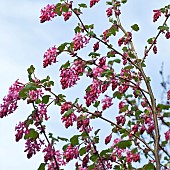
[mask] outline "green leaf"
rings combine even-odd
[[[42,103],[47,104],[49,101],[50,95],[46,95],[42,97]]]
[[[128,0],[121,0],[121,1],[124,5],[127,1]]]
[[[83,8],[87,8],[87,5],[83,3],[79,4],[78,5]]]
[[[68,43],[64,42],[66,43],[61,44],[57,49],[61,52],[63,52],[67,44],[70,44]]]
[[[29,75],[33,73],[34,73],[35,69],[33,65],[31,65],[27,70]]]
[[[29,134],[26,134],[24,137],[24,139],[30,139],[28,138],[33,139],[37,139],[37,138],[39,135],[39,133],[35,131],[35,130],[31,128]]]
[[[166,26],[160,26],[157,28],[161,31],[165,31],[164,30],[168,31],[169,29],[169,27],[165,25]]]
[[[84,155],[86,152],[86,147],[82,147],[79,151],[80,156]]]
[[[79,140],[78,139],[79,135],[74,135],[70,140],[71,144],[74,146],[78,145],[79,144]]]
[[[139,26],[136,24],[132,25],[131,27],[134,31],[138,31],[139,30]]]
[[[97,108],[99,106],[100,102],[101,101],[96,101],[93,106]]]
[[[95,136],[99,133],[99,131],[102,129],[98,129],[94,132]]]
[[[132,144],[133,143],[129,140],[123,140],[125,141],[121,141],[117,144],[115,145],[119,147],[117,148],[125,149],[126,148],[130,148]]]
[[[155,169],[154,165],[150,162],[142,168],[144,168],[144,170],[155,170]]]
[[[97,162],[98,156],[97,154],[93,154],[90,158],[91,161],[96,162]]]
[[[163,117],[170,117],[170,112],[165,112],[163,115]]]
[[[70,115],[70,114],[74,112],[74,109],[72,108],[68,110],[64,115],[64,117],[66,117]]]
[[[122,61],[120,59],[116,59],[112,61],[115,61],[113,62],[119,63]]]
[[[88,169],[89,170],[93,170],[95,168],[95,164],[93,164],[89,166]]]
[[[41,163],[38,169],[39,170],[45,170],[45,163]]]
[[[65,145],[64,145],[62,149],[64,152],[67,148],[69,144],[70,146],[70,143],[69,143]]]
[[[65,69],[69,67],[70,66],[70,62],[68,61],[60,67],[60,71],[62,68],[66,68]]]
[[[23,88],[24,89],[20,90],[19,95],[20,98],[24,100],[28,97],[28,90],[27,90]]]

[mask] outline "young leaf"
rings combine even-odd
[[[132,25],[131,27],[134,31],[138,31],[139,30],[139,26],[136,24]]]

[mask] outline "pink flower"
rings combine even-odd
[[[85,36],[83,36],[79,33],[77,33],[73,39],[74,49],[74,51],[77,51],[84,47],[85,47],[85,45],[89,43],[90,38],[88,38]]]
[[[75,147],[74,148],[71,144],[69,145],[68,145],[67,149],[64,151],[63,156],[65,157],[66,161],[67,162],[68,162],[73,159],[75,158],[76,159],[79,155],[78,149]]]
[[[123,124],[121,125],[123,126],[125,124],[126,120],[125,116],[121,115],[116,117],[117,125]]]
[[[154,54],[157,54],[157,49],[156,45],[154,45],[153,50]]]
[[[170,89],[167,93],[167,100],[170,100]]]
[[[22,140],[23,135],[28,134],[29,134],[30,131],[29,131],[28,127],[27,127],[25,122],[19,122],[19,123],[17,126],[16,124],[15,131],[17,131],[16,135],[15,133],[16,141],[17,143],[21,138]]]
[[[111,7],[106,10],[107,14],[108,17],[112,16],[112,7]]]
[[[156,22],[161,15],[161,11],[159,10],[153,10],[154,14],[153,18],[153,22]]]
[[[168,131],[163,134],[165,134],[165,138],[167,141],[170,140],[170,128]]]
[[[44,145],[44,141],[43,141],[39,139],[39,141],[36,139],[27,139],[26,143],[25,144],[25,148],[26,148],[24,152],[27,152],[27,157],[28,159],[32,157],[32,156],[36,154],[37,151],[38,153],[41,149],[41,146]]]
[[[170,39],[170,32],[168,30],[165,35],[166,39]]]
[[[14,84],[9,88],[8,95],[3,98],[3,104],[0,104],[0,118],[2,118],[12,113],[16,110],[18,106],[17,104],[18,100],[20,100],[19,94],[20,90],[25,86],[21,83],[17,81],[19,80],[16,80]]]
[[[102,110],[106,110],[104,109],[111,107],[109,106],[113,105],[112,100],[112,98],[108,96],[105,96],[106,98],[102,100],[103,105],[102,106]]]
[[[93,85],[92,83],[89,87],[89,90],[86,90],[86,96],[84,98],[86,101],[86,105],[89,106],[97,100],[101,92],[101,87],[100,89],[101,85],[101,82],[94,79],[93,80]]]
[[[42,97],[43,93],[41,89],[37,89],[39,90],[30,90],[29,92],[29,96],[32,101],[34,101],[40,97]]]
[[[90,0],[90,8],[94,6],[95,4],[99,2],[99,0]]]
[[[70,67],[72,68],[62,68],[61,71],[61,75],[60,73],[61,80],[60,80],[62,87],[62,89],[65,89],[69,87],[69,88],[76,84],[76,82],[80,79],[79,76],[80,74],[84,72],[84,65],[83,61],[79,60],[75,60],[77,61],[74,61],[74,64]]]
[[[50,48],[44,53],[43,66],[44,68],[47,67],[47,66],[53,64],[51,63],[56,63],[56,61],[57,63],[56,58],[58,54],[58,50],[54,45],[50,50]]]
[[[93,47],[95,53],[99,48],[99,42],[96,42]]]
[[[71,17],[72,13],[72,11],[68,11],[68,12],[63,13],[64,19],[64,21],[66,21]]]
[[[105,138],[105,143],[106,145],[111,141],[112,137],[112,132],[110,135]]]
[[[56,6],[54,4],[50,5],[48,4],[47,6],[42,9],[41,10],[40,23],[44,23],[43,22],[51,20],[51,18],[53,18],[57,16],[57,13],[55,11]]]

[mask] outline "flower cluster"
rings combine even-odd
[[[63,13],[64,21],[66,21],[71,17],[72,13],[72,11],[68,11],[68,12]]]
[[[39,90],[30,90],[29,92],[29,96],[31,101],[34,101],[40,97],[42,97],[43,94],[42,89],[37,89]]]
[[[84,47],[85,47],[85,45],[89,43],[90,38],[89,38],[85,35],[83,36],[79,33],[77,33],[73,39],[74,49],[74,51],[77,51]]]
[[[44,145],[44,140],[43,142],[40,138],[39,140],[37,139],[27,139],[26,143],[25,144],[25,148],[26,148],[24,152],[27,152],[27,157],[28,159],[32,157],[32,156],[36,154],[37,151],[38,153],[41,149],[41,146]]]
[[[102,106],[102,110],[106,110],[104,109],[111,107],[109,106],[113,105],[112,100],[112,98],[108,96],[105,96],[105,99],[102,100],[103,105]]]
[[[56,61],[57,63],[56,58],[58,54],[58,50],[54,45],[50,50],[50,48],[44,53],[43,66],[44,68],[47,67],[47,66],[53,64],[51,63],[56,63]]]
[[[8,95],[3,98],[3,104],[0,104],[0,118],[2,118],[12,113],[16,110],[18,106],[17,105],[18,100],[20,100],[19,94],[20,90],[25,86],[17,80],[16,80],[13,85],[9,88]]]
[[[46,21],[48,21],[57,16],[57,13],[55,11],[56,6],[54,4],[50,5],[48,4],[47,6],[42,9],[41,10],[40,23],[42,23]]]
[[[131,32],[127,32],[127,35],[126,35],[118,40],[118,44],[120,47],[123,43],[125,45],[129,43],[132,39],[132,33]]]
[[[23,135],[31,133],[30,132],[30,131],[26,125],[26,123],[24,122],[19,122],[18,126],[17,124],[15,128],[15,130],[18,132],[15,134],[16,140],[17,143],[21,138],[22,140]]]
[[[67,89],[65,88],[71,87],[76,84],[76,82],[80,79],[79,76],[80,74],[84,72],[84,65],[83,61],[79,60],[75,60],[74,63],[71,68],[62,68],[61,71],[61,75],[60,73],[61,80],[60,80],[62,87],[62,89]]]
[[[90,8],[94,6],[95,4],[99,2],[99,0],[90,0]]]
[[[170,140],[170,128],[168,131],[163,134],[165,134],[165,138],[167,141]]]
[[[67,116],[64,116],[61,118],[64,123],[65,123],[65,127],[68,128],[68,127],[73,125],[73,121],[74,123],[77,119],[77,117],[74,113],[73,111],[72,113]],[[61,109],[61,114],[65,114],[63,113],[69,110],[72,109],[72,103],[70,102],[66,102],[62,104]]]
[[[73,159],[75,158],[75,159],[79,156],[79,152],[77,148],[72,146],[71,144],[69,145],[68,145],[67,149],[64,151],[63,156],[65,157],[66,161],[67,162],[68,162]]]
[[[153,18],[153,22],[156,22],[161,15],[161,11],[159,10],[153,10],[154,14]]]
[[[44,162],[47,163],[48,163],[48,169],[50,170],[54,170],[52,169],[56,168],[56,164],[54,160],[54,158],[55,158],[59,167],[66,164],[63,158],[62,157],[62,156],[59,150],[55,151],[54,147],[50,144],[44,148],[43,152],[45,153],[44,158]]]

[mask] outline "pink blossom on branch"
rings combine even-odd
[[[90,0],[90,8],[94,6],[95,4],[99,2],[99,0]]]
[[[47,6],[42,9],[41,10],[40,23],[42,23],[46,21],[49,21],[53,18],[57,16],[57,13],[55,11],[56,6],[54,4],[50,5],[48,4]]]
[[[57,63],[56,58],[58,54],[58,50],[54,45],[53,47],[48,49],[44,54],[43,65],[44,68],[47,67],[47,66],[53,64],[51,63],[56,63],[56,61]]]
[[[3,98],[3,104],[0,104],[0,118],[2,118],[12,113],[16,110],[18,106],[17,104],[18,100],[20,100],[19,94],[20,90],[25,86],[17,80],[15,82],[9,89],[8,95]]]

